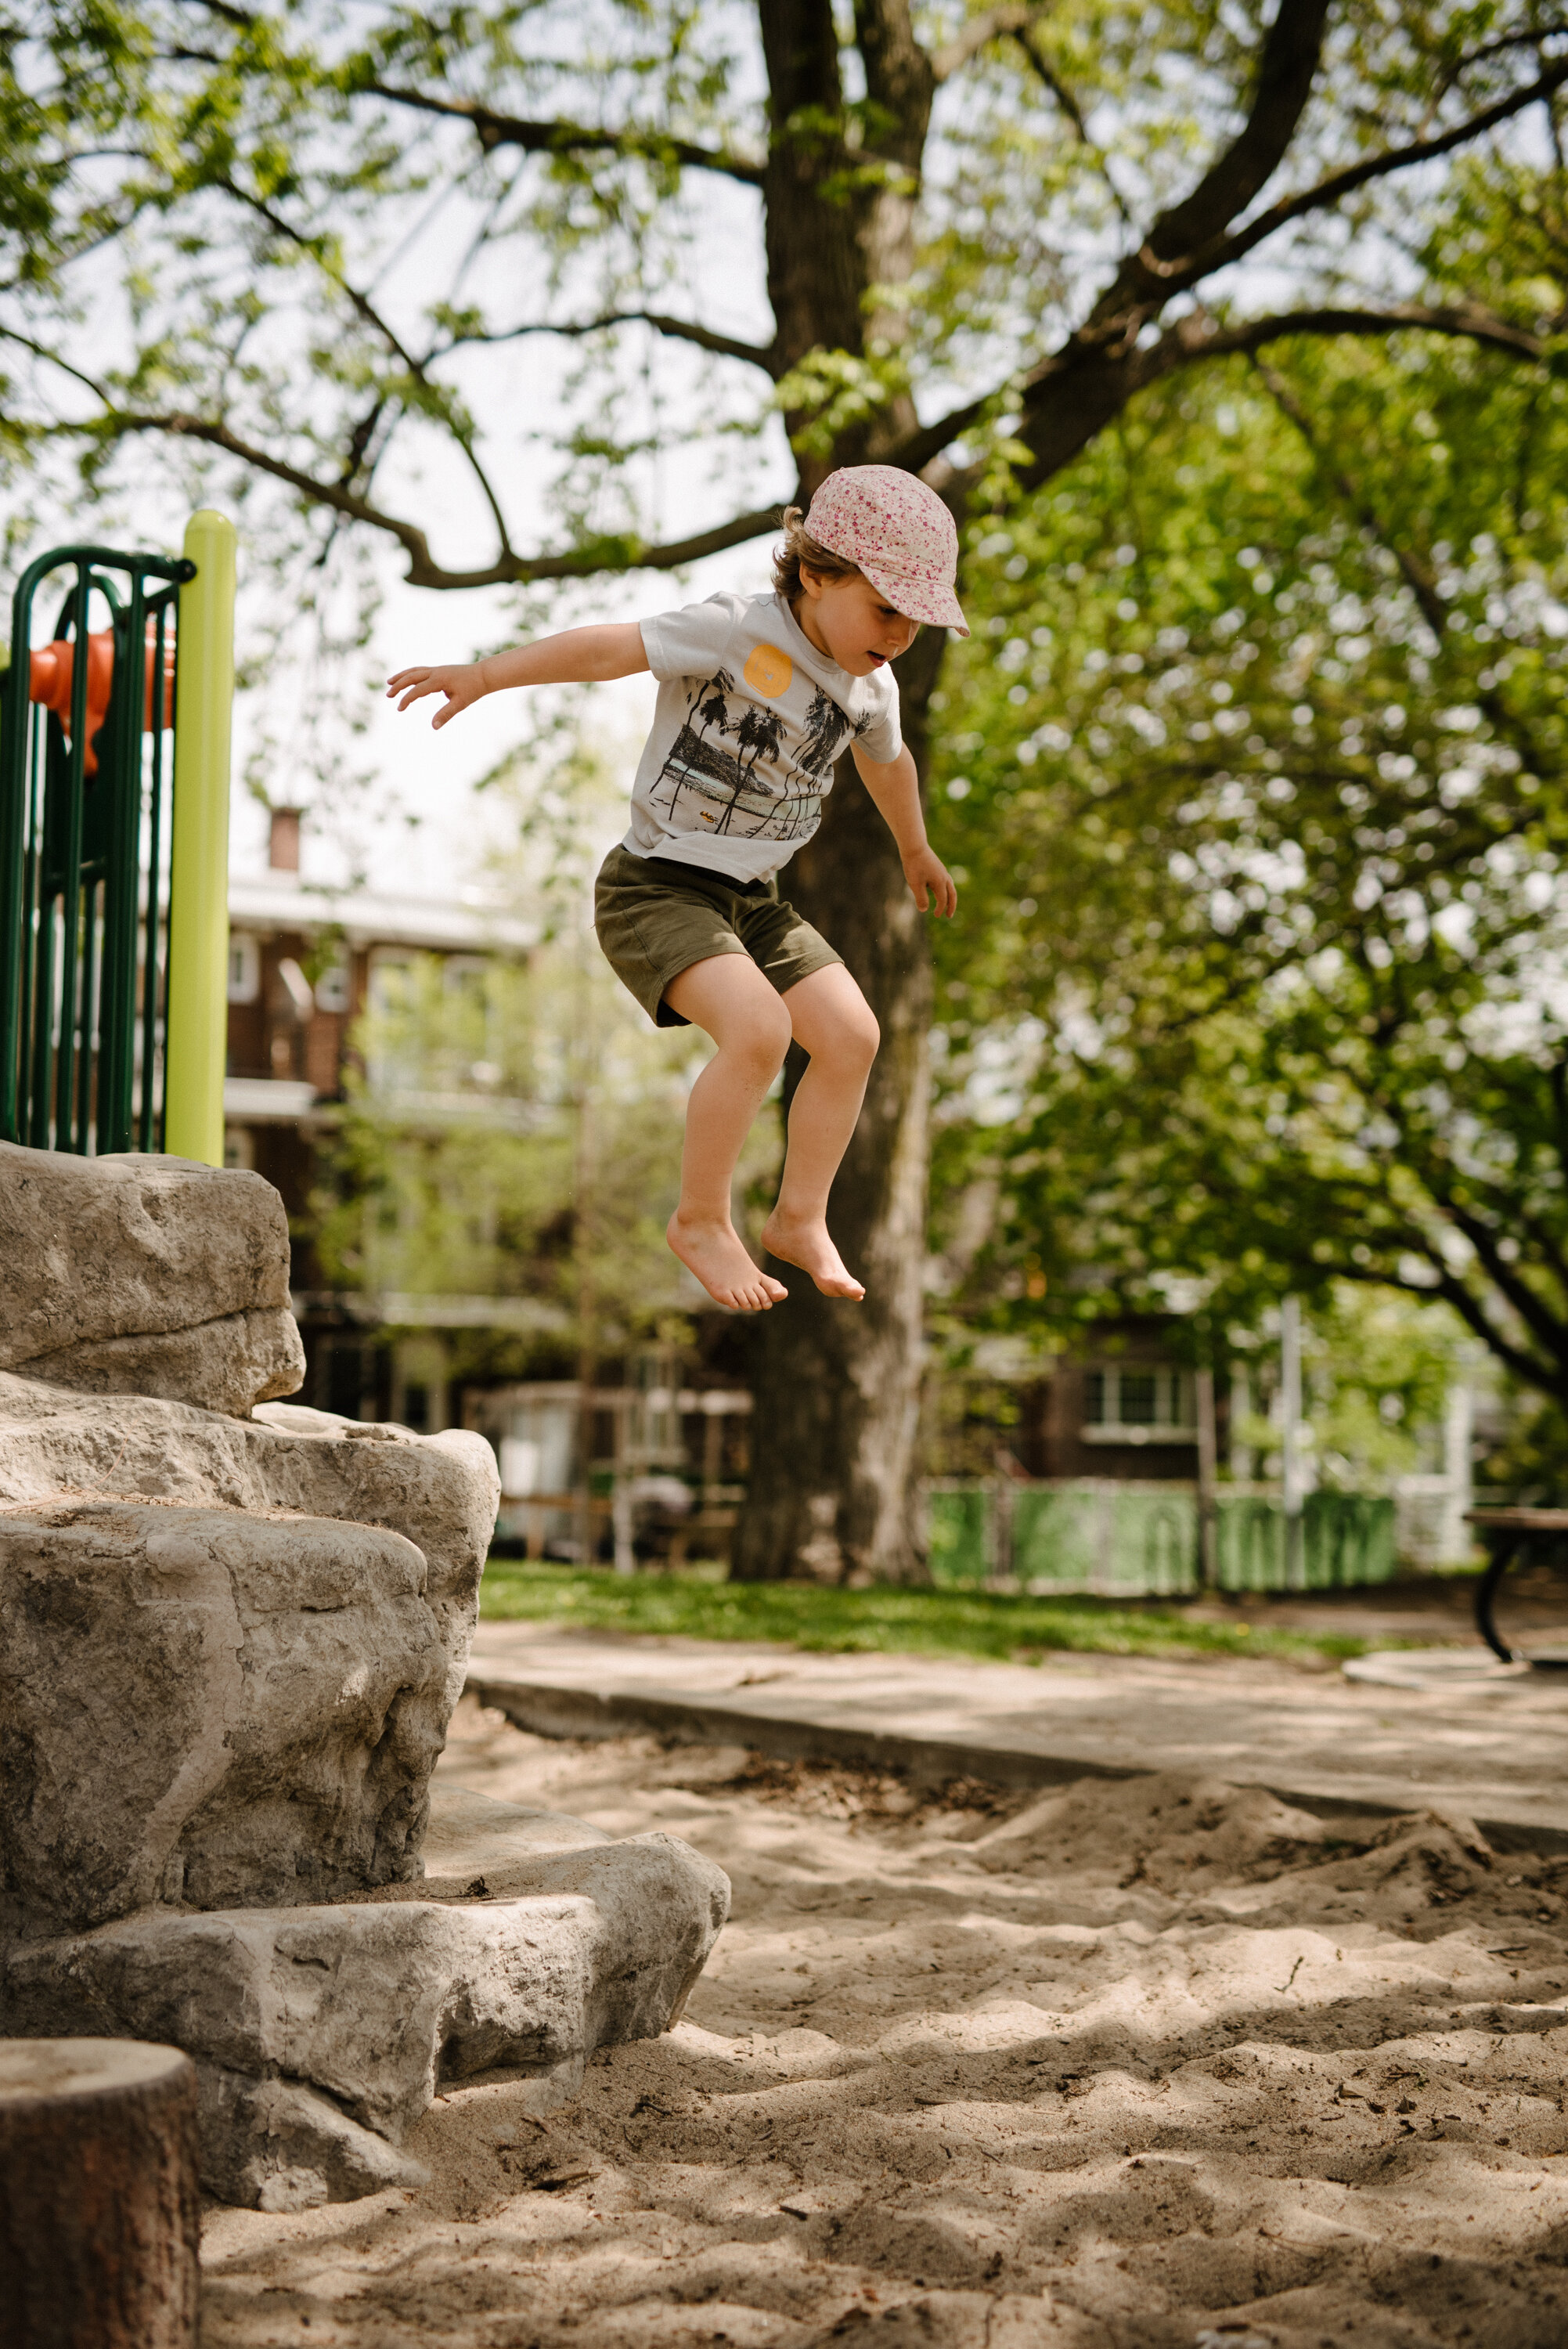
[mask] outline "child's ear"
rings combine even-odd
[[[799,574],[803,592],[814,600],[820,598],[823,589],[823,581],[802,563],[799,567]]]

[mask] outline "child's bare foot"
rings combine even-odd
[[[767,1309],[788,1296],[785,1287],[756,1266],[727,1219],[722,1221],[686,1216],[677,1210],[666,1227],[667,1244],[717,1303],[737,1310]]]
[[[859,1300],[864,1298],[864,1288],[844,1266],[822,1219],[790,1219],[777,1206],[761,1233],[764,1245],[775,1257],[806,1269],[822,1294]]]

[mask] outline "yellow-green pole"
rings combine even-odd
[[[215,511],[202,509],[190,517],[182,552],[196,566],[195,576],[179,591],[178,703],[173,775],[164,1149],[174,1155],[221,1166],[223,1162],[223,1082],[227,1051],[228,863],[236,536],[232,523]]]

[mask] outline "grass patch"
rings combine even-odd
[[[703,1574],[617,1576],[613,1573],[496,1559],[486,1568],[480,1610],[487,1619],[564,1621],[583,1628],[723,1640],[776,1641],[816,1652],[905,1652],[1030,1661],[1051,1651],[1153,1656],[1213,1654],[1338,1661],[1366,1653],[1370,1642],[1352,1634],[1322,1634],[1191,1620],[1177,1609],[1126,1606],[1083,1596],[1059,1599],[884,1588],[851,1591],[799,1583],[738,1584],[714,1580]]]

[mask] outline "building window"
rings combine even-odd
[[[484,957],[451,955],[445,959],[442,972],[444,986],[451,993],[466,993],[479,999],[483,999],[490,970],[490,963]]]
[[[417,988],[415,967],[411,957],[397,951],[377,949],[372,953],[368,981],[371,1011],[383,1016],[408,1011],[415,1006]]]
[[[1197,1439],[1191,1372],[1175,1369],[1126,1368],[1119,1366],[1092,1369],[1086,1373],[1084,1436],[1089,1443],[1193,1443]]]
[[[324,969],[316,980],[314,992],[316,1009],[327,1013],[345,1014],[350,1009],[351,977],[347,958],[339,958]]]
[[[228,960],[227,999],[232,1004],[251,1004],[258,1000],[261,989],[261,961],[259,942],[255,936],[242,932],[231,933]]]

